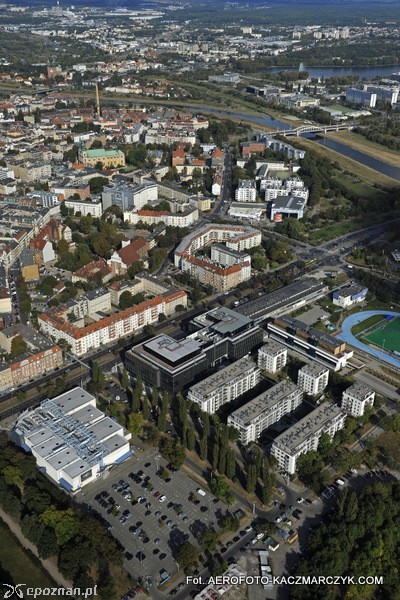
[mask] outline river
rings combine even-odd
[[[354,67],[309,67],[302,63],[297,67],[274,67],[269,70],[270,72],[275,73],[286,70],[293,71],[307,71],[311,77],[316,79],[327,78],[337,76],[356,76],[360,79],[366,78],[371,79],[375,77],[390,77],[391,74],[400,71],[400,65],[388,66],[376,66]]]
[[[399,181],[400,181],[400,168],[395,167],[383,161],[376,159],[372,156],[350,147],[335,140],[316,138],[316,142],[347,157],[356,161],[381,173]],[[400,164],[400,154],[399,156],[399,166]]]
[[[400,169],[374,158],[370,155],[354,149],[349,146],[333,140],[316,138],[315,134],[306,134],[303,136],[314,140],[318,143],[360,163],[394,179],[400,181]],[[276,119],[265,113],[258,117],[251,115],[216,109],[202,109],[199,107],[189,107],[190,109],[218,115],[232,117],[257,124],[276,128],[277,130],[288,129],[292,129],[292,127]],[[287,142],[290,143],[290,137]],[[400,155],[399,157],[399,166],[400,164]]]
[[[278,130],[293,129],[293,127],[279,120],[274,118],[266,113],[259,113],[262,115],[259,117],[249,114],[237,113],[232,111],[228,111],[216,109],[207,108],[196,106],[185,107],[192,111],[207,113],[224,116],[240,119],[246,121],[255,123],[261,125],[268,126],[274,128]]]

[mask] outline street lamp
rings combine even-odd
[[[156,463],[156,472],[158,472],[159,468],[159,461],[161,457],[161,455],[157,453],[154,458]]]
[[[386,349],[384,348],[386,339],[384,337],[383,341],[382,350],[384,351]]]

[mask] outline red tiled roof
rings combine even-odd
[[[138,210],[138,215],[143,216],[163,216],[171,214],[167,211],[161,211],[143,210]]]
[[[132,239],[131,243],[118,251],[117,252],[120,257],[126,266],[127,264],[128,268],[133,262],[140,261],[147,253],[147,246],[145,241],[141,238],[137,238],[133,240]]]

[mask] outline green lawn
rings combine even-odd
[[[56,585],[54,582],[43,568],[39,561],[31,552],[24,549],[10,531],[8,527],[0,519],[0,563],[4,570],[8,571],[10,575],[15,583],[23,583],[30,587],[53,587]],[[53,596],[47,596],[49,599]]]
[[[391,320],[385,319],[381,327],[365,336],[366,339],[375,345],[387,350],[396,351],[400,351],[400,318],[396,318]]]
[[[372,316],[357,324],[351,328],[351,333],[352,331],[353,335],[357,335],[362,332],[383,320],[384,319],[384,315],[379,314],[377,315],[372,315]]]

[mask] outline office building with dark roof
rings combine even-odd
[[[201,376],[224,360],[237,360],[248,354],[255,347],[261,345],[263,338],[263,331],[254,324],[252,320],[227,308],[217,308],[202,314],[191,321],[189,325],[189,335],[182,340],[176,340],[165,334],[161,334],[146,342],[140,343],[127,352],[125,357],[127,370],[133,376],[141,376],[144,382],[154,387],[165,390],[172,394],[177,393],[197,382]]]

